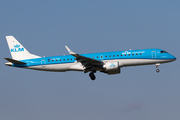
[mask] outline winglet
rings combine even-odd
[[[77,53],[72,52],[67,46],[65,46],[67,50],[69,53],[70,54],[72,55]]]

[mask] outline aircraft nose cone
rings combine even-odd
[[[171,57],[171,58],[174,62],[176,60],[176,56],[175,58],[172,54]]]
[[[174,57],[174,60],[176,60],[176,57]]]

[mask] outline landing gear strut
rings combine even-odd
[[[159,73],[161,71],[157,68],[160,66],[160,63],[156,63],[155,66],[156,64],[156,72]]]
[[[90,74],[89,72],[89,77],[90,75],[91,80],[95,80],[96,78],[96,77],[92,71]]]

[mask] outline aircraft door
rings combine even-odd
[[[46,62],[44,58],[42,61],[41,59],[41,66],[44,67],[46,66]]]
[[[156,51],[152,51],[152,58],[156,58]]]

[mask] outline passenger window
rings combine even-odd
[[[56,61],[58,61],[57,58]]]
[[[142,55],[142,53],[139,54]]]
[[[131,54],[134,55],[134,54],[135,53]]]
[[[115,57],[115,55],[112,56]]]
[[[122,54],[121,55],[122,57]]]
[[[68,58],[67,60],[69,60]]]
[[[131,55],[129,54],[128,54],[129,56]]]
[[[112,55],[108,56],[111,57],[111,56]]]
[[[73,58],[69,59],[72,60],[72,59]]]
[[[50,59],[48,59],[48,62],[50,62]]]
[[[98,59],[98,56],[97,57]]]
[[[119,57],[119,55],[116,56]]]
[[[135,54],[138,55],[138,53]]]
[[[51,61],[54,62],[54,60]]]
[[[107,57],[106,55],[105,57]]]
[[[125,56],[127,55],[125,54],[124,54]]]
[[[65,59],[64,60],[65,62]]]

